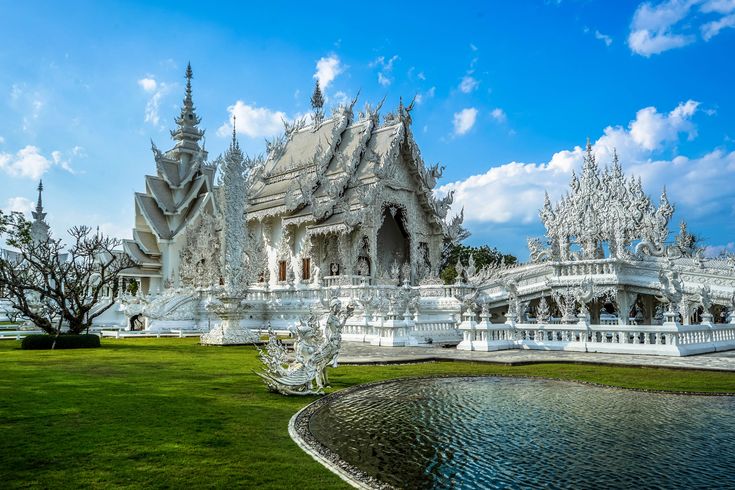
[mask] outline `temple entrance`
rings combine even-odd
[[[377,239],[378,246],[377,248],[379,268],[380,272],[390,274],[392,268],[395,262],[399,268],[405,263],[410,263],[410,244],[409,237],[404,225],[405,219],[403,212],[400,208],[390,206],[383,209],[383,222],[381,227],[378,232]]]

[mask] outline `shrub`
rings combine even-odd
[[[69,334],[65,335],[60,335],[56,340],[55,349],[95,348],[101,346],[99,336],[91,334]],[[46,350],[51,349],[55,337],[51,335],[43,334],[37,335],[29,335],[22,339],[21,345],[21,349],[28,350]]]

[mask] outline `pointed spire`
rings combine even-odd
[[[178,147],[185,146],[194,151],[199,150],[198,142],[202,137],[204,132],[198,129],[197,125],[201,122],[201,118],[197,115],[193,101],[191,80],[193,79],[193,72],[189,62],[185,71],[186,83],[185,96],[182,103],[180,115],[176,119],[177,129],[171,132],[172,138],[176,140]]]
[[[185,74],[186,80],[187,78],[186,89],[186,99],[190,101],[191,101],[192,92],[191,85],[191,81],[193,77],[193,72],[191,68],[190,62],[188,62],[187,67]]]
[[[42,195],[43,187],[42,181],[39,181],[38,189],[38,198],[36,208],[32,213],[34,220],[31,224],[30,233],[31,233],[31,237],[34,243],[38,243],[42,242],[50,236],[50,229],[48,225],[45,221],[46,214],[43,209]]]
[[[233,117],[232,140],[230,145],[230,149],[233,150],[238,150],[240,149],[236,134],[236,117],[234,114],[233,116]]]
[[[37,204],[35,209],[32,213],[33,218],[37,221],[42,221],[46,218],[46,214],[43,210],[42,196],[43,188],[42,180],[39,180],[39,184],[37,188],[38,192],[38,197]]]

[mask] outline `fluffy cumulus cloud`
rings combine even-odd
[[[142,79],[138,80],[138,84],[143,90],[147,92],[151,92],[155,91],[157,87],[157,83],[155,79],[151,77],[147,77]]]
[[[233,117],[236,118],[236,129],[239,134],[245,135],[251,138],[270,137],[278,134],[283,131],[283,121],[289,120],[286,114],[281,111],[276,111],[263,107],[258,107],[254,105],[250,105],[238,99],[235,104],[228,107],[227,109],[230,114],[230,118],[229,122],[222,125],[218,130],[218,136],[228,136],[232,130]]]
[[[458,136],[463,135],[470,131],[475,124],[478,112],[476,108],[472,107],[470,108],[466,108],[454,114],[453,119],[453,128],[454,134]]]
[[[7,200],[5,208],[4,208],[6,212],[18,212],[26,214],[33,210],[34,206],[34,202],[24,197],[12,197]]]
[[[345,68],[338,56],[335,53],[328,56],[320,58],[316,63],[316,71],[312,77],[318,81],[323,91],[326,90],[330,84],[334,81],[337,76],[343,72]]]
[[[628,45],[633,52],[646,57],[691,44],[697,40],[697,27],[703,40],[708,41],[720,33],[723,29],[735,27],[735,1],[729,0],[665,0],[657,3],[647,2],[640,4],[634,13],[628,38]]]
[[[607,126],[592,147],[599,163],[605,165],[611,162],[613,151],[617,152],[628,174],[640,176],[647,190],[656,195],[665,185],[670,196],[683,210],[683,215],[692,220],[713,215],[732,216],[735,212],[732,203],[735,198],[735,191],[722,183],[735,178],[735,152],[716,149],[695,158],[679,155],[669,160],[657,158],[664,150],[673,148],[682,137],[693,138],[697,131],[691,119],[698,111],[698,103],[692,100],[681,103],[670,111],[660,111],[653,107],[642,108],[626,126]],[[572,170],[581,168],[584,152],[581,145],[573,148],[556,152],[547,162],[537,163],[510,162],[490,168],[487,172],[442,186],[436,192],[442,196],[451,190],[455,191],[454,212],[464,207],[465,219],[472,229],[472,223],[515,223],[528,224],[538,222],[537,213],[543,203],[544,192],[548,191],[554,201],[567,190]]]
[[[43,155],[36,146],[28,145],[14,154],[6,153],[0,153],[0,170],[11,176],[38,179],[52,166],[52,161]]]
[[[85,156],[81,147],[76,147],[68,152],[62,152],[58,150],[51,151],[50,157],[45,156],[38,147],[32,145],[28,145],[23,148],[14,154],[0,152],[0,170],[10,176],[15,177],[28,178],[36,180],[41,178],[51,167],[57,166],[70,173],[74,173],[71,163],[73,157],[78,156]]]

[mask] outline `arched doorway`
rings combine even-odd
[[[144,318],[142,314],[137,314],[129,318],[129,326],[131,331],[139,331],[144,330],[145,326],[145,322]]]
[[[410,263],[410,243],[409,236],[405,228],[405,218],[404,211],[400,208],[396,206],[386,206],[383,211],[383,221],[377,235],[377,255],[380,271],[389,273],[394,262],[400,267],[405,263]]]

